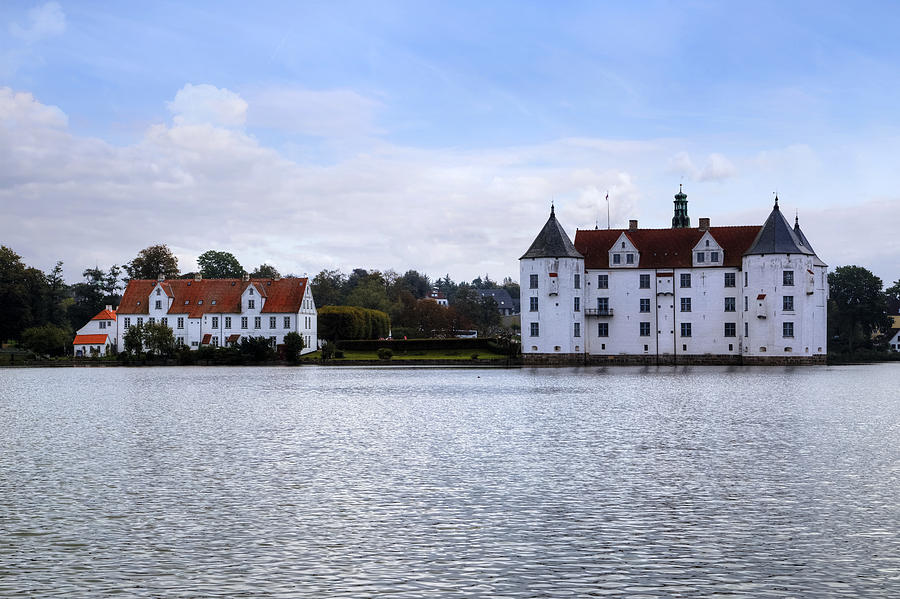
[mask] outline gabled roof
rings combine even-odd
[[[108,339],[108,334],[83,334],[81,335],[76,335],[72,345],[82,345],[105,344]]]
[[[308,278],[283,278],[281,279],[253,279],[247,282],[240,279],[213,279],[197,280],[177,279],[167,280],[161,283],[166,293],[173,299],[167,314],[184,314],[191,318],[196,318],[206,314],[236,314],[241,312],[241,295],[251,284],[257,294],[266,300],[260,313],[295,313],[299,311],[308,285]],[[152,291],[157,284],[156,280],[129,280],[117,312],[124,314],[149,314],[149,304],[156,296],[151,297]]]
[[[693,266],[692,251],[706,232],[697,228],[671,228],[667,229],[637,229],[577,230],[575,238],[575,246],[580,253],[585,256],[585,267],[592,269],[609,268],[609,252],[620,236],[624,233],[640,253],[638,264],[639,268],[687,268]],[[756,226],[732,226],[728,227],[709,227],[709,232],[723,250],[723,266],[736,267],[741,266],[741,258],[762,227]]]
[[[773,209],[753,243],[744,255],[765,254],[798,254],[813,255],[814,253],[794,232],[780,211],[777,196]]]
[[[516,309],[512,298],[506,289],[498,288],[493,289],[476,289],[475,291],[483,297],[488,296],[493,298],[496,302],[499,308],[504,309]]]
[[[116,320],[116,310],[110,310],[104,309],[90,320]]]
[[[569,257],[576,258],[583,258],[582,254],[576,249],[562,227],[556,219],[554,208],[551,207],[550,217],[528,250],[520,259],[533,258],[544,258],[548,257],[559,258]]]

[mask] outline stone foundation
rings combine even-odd
[[[525,366],[617,366],[696,365],[731,365],[803,366],[812,365],[826,365],[826,355],[804,356],[744,356],[737,354],[672,355],[638,354],[599,355],[583,354],[523,354],[522,359]]]

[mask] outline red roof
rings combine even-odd
[[[171,279],[160,282],[165,294],[174,299],[167,314],[185,314],[192,319],[207,314],[234,314],[241,313],[241,295],[248,286],[253,285],[256,295],[265,299],[261,313],[298,313],[308,282],[308,278],[284,278],[279,280],[271,279],[253,279],[248,282],[238,279],[209,279],[197,281],[192,279]],[[150,297],[157,284],[157,280],[130,280],[117,311],[123,314],[149,314],[149,305],[157,296]],[[168,301],[166,296],[160,294],[159,298]]]
[[[640,252],[638,268],[688,268],[693,266],[692,251],[705,233],[698,228],[672,228],[670,229],[650,229],[580,230],[576,231],[574,246],[585,258],[585,267],[589,269],[609,268],[609,251],[623,233]],[[743,253],[749,248],[760,230],[761,226],[730,226],[728,227],[710,227],[709,232],[723,250],[723,265],[730,267],[740,266]]]
[[[758,300],[763,300],[766,298],[766,294],[758,294],[757,299]]]
[[[110,310],[104,309],[90,320],[116,320],[116,310]]]
[[[82,335],[76,335],[72,345],[83,345],[106,344],[109,335],[104,334],[84,334]]]
[[[210,343],[212,335],[210,333],[206,333],[203,337],[201,343],[205,345]]]
[[[227,341],[229,343],[234,343],[240,339],[241,335],[239,334],[233,334],[228,336]]]

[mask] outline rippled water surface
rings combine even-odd
[[[504,370],[378,368],[128,368],[0,370],[0,596],[333,597],[836,596],[899,597],[900,581],[900,364],[817,368],[653,368]]]

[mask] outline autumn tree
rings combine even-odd
[[[160,274],[167,278],[177,278],[179,275],[178,260],[166,244],[159,244],[145,248],[130,262],[124,266],[129,279],[156,279]]]

